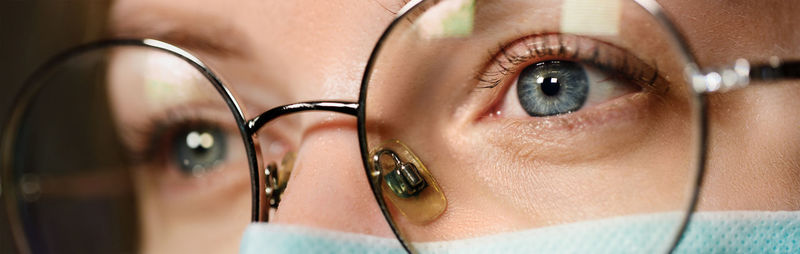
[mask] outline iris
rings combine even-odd
[[[518,99],[522,107],[529,115],[538,117],[558,115],[576,111],[582,107],[586,101],[589,93],[589,83],[586,71],[581,65],[575,62],[554,60],[540,62],[526,67],[520,74],[517,83],[517,93]]]
[[[223,162],[227,153],[226,140],[223,131],[218,128],[209,127],[203,128],[188,128],[175,135],[172,145],[174,159],[179,165],[181,172],[194,175],[208,171],[218,164]]]

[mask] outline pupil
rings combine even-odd
[[[206,148],[200,147],[190,147],[189,149],[193,151],[195,155],[203,155],[207,150]]]
[[[540,84],[540,88],[544,95],[550,96],[554,96],[558,94],[560,90],[561,86],[561,85],[558,78],[550,77],[545,77]]]
[[[227,151],[225,143],[225,137],[223,131],[218,128],[212,127],[185,127],[186,129],[182,130],[179,135],[175,136],[173,151],[174,161],[177,162],[182,172],[191,175],[197,175],[208,171],[214,168],[215,166],[224,161]]]

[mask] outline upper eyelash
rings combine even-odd
[[[509,75],[517,72],[521,65],[534,59],[547,60],[539,58],[556,57],[567,57],[573,60],[590,64],[594,67],[607,72],[620,75],[625,78],[649,88],[655,88],[662,78],[655,62],[651,67],[625,50],[605,42],[599,41],[585,37],[552,33],[554,34],[540,34],[523,37],[505,45],[501,45],[495,50],[488,52],[492,59],[484,68],[475,75],[479,88],[493,88],[499,86]],[[608,51],[618,51],[625,54],[616,56],[616,60],[608,56],[604,60],[601,56],[603,50]],[[508,51],[520,43],[525,43],[526,52],[522,54]],[[593,49],[588,49],[581,47],[581,43],[585,43],[590,40],[594,43]],[[575,49],[570,49],[564,39],[571,39],[575,41]],[[534,46],[532,42],[539,42],[547,45]],[[637,61],[643,64],[632,65],[629,61]],[[493,65],[499,70],[487,71]],[[586,57],[586,50],[592,50],[587,54],[592,57]],[[568,56],[569,50],[574,52]]]
[[[136,162],[143,162],[155,160],[158,150],[164,137],[168,135],[169,130],[174,126],[188,125],[192,118],[196,119],[196,113],[191,112],[190,108],[182,108],[168,110],[165,114],[149,118],[143,122],[132,125],[126,126],[125,130],[135,136],[135,140],[143,140],[144,144],[134,147],[131,143],[127,146],[131,161]]]

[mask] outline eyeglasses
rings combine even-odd
[[[240,234],[247,222],[266,222],[281,202],[283,191],[293,188],[323,188],[338,182],[319,178],[315,186],[297,186],[290,181],[295,157],[290,145],[298,140],[298,119],[285,116],[305,111],[330,111],[356,116],[364,171],[380,208],[398,239],[409,252],[426,252],[431,242],[463,239],[549,227],[568,227],[590,221],[605,221],[605,226],[576,232],[574,237],[601,237],[615,228],[614,218],[643,214],[640,224],[660,226],[630,246],[643,252],[670,251],[677,245],[696,203],[707,150],[706,95],[780,79],[800,79],[800,62],[775,62],[756,66],[744,60],[713,70],[701,70],[680,34],[655,2],[645,0],[598,3],[591,1],[447,1],[427,0],[401,12],[378,41],[366,69],[358,102],[319,101],[285,104],[248,119],[241,103],[209,67],[190,53],[165,42],[149,39],[114,39],[83,45],[59,54],[32,75],[19,99],[2,138],[3,192],[16,242],[24,252],[55,252],[190,251],[193,242],[220,241]],[[207,233],[203,229],[223,227],[237,225],[228,232]],[[537,239],[543,241],[569,243],[569,239]],[[667,214],[655,221],[644,215]]]

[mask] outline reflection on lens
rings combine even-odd
[[[687,60],[671,34],[661,29],[657,20],[633,1],[621,1],[617,7],[604,9],[609,15],[586,16],[585,6],[561,1],[424,1],[392,25],[372,61],[362,98],[365,120],[362,132],[373,188],[379,193],[395,229],[412,251],[425,252],[456,243],[479,243],[498,239],[530,251],[577,252],[665,252],[676,238],[691,201],[698,162],[699,143],[696,96],[688,87],[682,74]],[[433,204],[414,195],[425,192],[425,185],[413,185],[416,174],[408,169],[423,168],[438,183],[446,208],[430,220],[420,221],[410,214],[428,209]],[[415,160],[399,160],[391,171],[372,159],[405,150],[413,150]],[[386,149],[386,143],[403,143],[405,148]]]
[[[159,49],[141,46],[108,46],[82,52],[56,64],[34,82],[26,98],[18,105],[17,119],[6,134],[13,146],[4,150],[4,186],[10,195],[5,195],[18,235],[34,253],[224,253],[237,251],[241,233],[249,221],[251,202],[248,161],[243,141],[232,110],[213,84],[197,69],[184,59]]]

